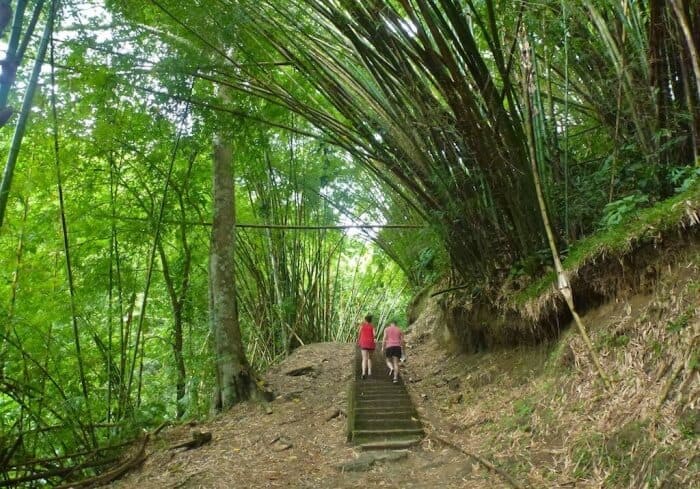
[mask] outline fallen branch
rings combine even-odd
[[[16,469],[28,466],[41,464],[46,465],[55,462],[90,455],[94,456],[99,452],[114,450],[120,449],[132,444],[133,444],[133,440],[121,443],[116,445],[112,445],[92,450],[77,452],[55,457],[40,459],[33,459],[12,464],[7,464],[5,468]]]
[[[145,434],[140,447],[133,457],[111,470],[91,478],[76,482],[67,483],[60,486],[56,489],[74,489],[95,487],[107,484],[120,477],[129,471],[139,466],[145,461],[146,457],[145,449],[151,434]]]
[[[429,436],[445,444],[480,463],[489,470],[499,475],[515,489],[524,489],[526,488],[502,469],[475,453],[468,451],[437,433],[438,431],[433,424],[423,419],[423,424],[429,433]]]
[[[79,470],[98,467],[102,465],[106,465],[117,462],[120,458],[115,456],[114,458],[102,459],[95,461],[86,461],[76,466],[70,467],[62,467],[54,468],[40,472],[31,473],[27,475],[12,479],[0,480],[0,487],[18,487],[26,483],[39,480],[45,480],[59,477],[64,479]]]
[[[696,335],[689,341],[688,347],[683,356],[683,359],[673,372],[664,387],[657,403],[655,411],[657,415],[668,397],[675,381],[678,376],[685,367],[688,362],[689,364],[691,353],[693,352],[693,348],[696,342],[700,337],[700,335]]]

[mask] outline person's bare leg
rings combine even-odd
[[[362,369],[362,376],[365,376],[367,372],[367,365],[369,354],[368,356],[368,351],[363,349],[362,351],[361,349],[362,363],[361,361]]]
[[[398,380],[399,374],[399,358],[393,355],[392,359],[394,380]]]
[[[370,376],[372,375],[372,365],[371,354],[374,352],[367,351],[367,375]]]
[[[389,375],[392,375],[393,373],[393,364],[391,358],[385,356],[386,365],[390,372],[389,371]]]

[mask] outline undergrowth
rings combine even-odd
[[[696,182],[691,188],[651,207],[627,214],[624,219],[616,221],[598,232],[577,242],[569,248],[567,255],[562,264],[565,270],[571,275],[584,265],[600,257],[609,255],[620,256],[627,254],[638,244],[656,238],[660,234],[679,227],[687,215],[688,208],[700,209],[700,182]],[[556,280],[556,273],[550,271],[523,289],[515,293],[512,299],[516,306],[521,306],[549,291]]]

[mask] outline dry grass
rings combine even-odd
[[[476,355],[449,355],[439,351],[434,341],[425,339],[415,346],[414,356],[422,358],[439,357],[425,365],[417,364],[412,373],[418,381],[410,384],[424,414],[438,419],[443,431],[467,448],[490,458],[520,481],[535,487],[604,487],[609,488],[700,487],[700,468],[698,434],[700,423],[700,380],[698,374],[698,357],[700,329],[700,252],[697,247],[678,257],[678,264],[659,270],[656,285],[642,294],[631,294],[589,311],[583,318],[589,325],[604,368],[612,378],[613,388],[607,393],[602,387],[580,336],[569,330],[556,345],[506,350]],[[461,379],[459,390],[450,389],[450,379]]]

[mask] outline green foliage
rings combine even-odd
[[[541,271],[547,267],[551,268],[552,258],[552,254],[550,248],[543,248],[545,249],[538,250],[533,254],[519,260],[513,265],[509,271],[509,278],[526,277],[535,277],[542,272]]]
[[[667,326],[667,330],[670,332],[677,333],[688,326],[690,320],[694,315],[694,310],[689,308],[690,309],[685,310],[681,315],[672,321],[671,320]]]
[[[700,166],[688,166],[672,168],[669,179],[675,187],[675,192],[682,193],[691,189],[700,178]]]
[[[580,479],[586,479],[595,471],[603,470],[607,473],[606,484],[612,487],[625,486],[639,476],[644,475],[643,481],[653,481],[665,474],[672,473],[674,462],[678,455],[663,449],[659,451],[648,432],[647,423],[643,422],[630,422],[606,436],[599,433],[591,433],[574,441],[572,451],[572,455],[575,466],[574,475]],[[644,461],[649,457],[649,466],[643,466]],[[644,470],[643,475],[639,470]]]
[[[688,409],[679,416],[678,427],[683,436],[688,439],[697,439],[700,435],[700,410],[696,409]]]
[[[651,207],[630,213],[627,218],[617,224],[582,239],[569,248],[568,254],[563,263],[565,270],[573,272],[595,258],[608,255],[617,256],[625,254],[635,242],[643,241],[673,228],[686,218],[688,206],[700,206],[700,185],[695,184],[687,191],[660,202]],[[515,298],[516,303],[521,304],[539,296],[546,291],[550,289],[556,277],[553,273],[548,273],[518,293]]]
[[[649,203],[649,197],[646,195],[635,193],[607,204],[604,209],[604,214],[598,226],[602,229],[609,228],[618,225],[635,212]]]
[[[410,291],[452,273],[470,283],[504,278],[547,276],[520,293],[523,301],[536,296],[552,284],[532,182],[522,116],[522,39],[533,39],[536,113],[533,130],[547,206],[570,271],[603,254],[623,254],[633,241],[647,239],[679,223],[687,201],[698,202],[698,168],[691,163],[690,124],[698,124],[687,104],[700,102],[682,86],[681,35],[668,9],[663,33],[648,29],[649,3],[590,2],[545,4],[470,2],[456,10],[454,2],[385,2],[259,1],[187,3],[167,0],[159,7],[135,0],[110,0],[106,10],[89,0],[82,5],[64,4],[55,36],[55,87],[44,69],[0,233],[0,351],[1,368],[0,427],[11,438],[24,433],[29,458],[92,448],[89,422],[110,425],[95,432],[97,444],[129,436],[166,418],[206,416],[213,382],[209,348],[207,255],[211,209],[211,143],[216,133],[233,140],[238,223],[280,226],[335,226],[349,223],[426,225],[420,228],[358,231],[238,228],[236,262],[238,303],[248,355],[261,370],[303,342],[353,339],[357,319],[371,310],[380,324],[403,315]],[[66,225],[75,286],[72,307],[58,211],[55,162],[62,170]],[[513,423],[525,430],[535,406],[527,399],[515,402]],[[583,443],[576,459],[584,473],[597,461],[591,445]],[[51,88],[55,88],[58,133],[54,141]],[[85,369],[89,397],[85,400],[76,371]],[[671,332],[685,328],[691,318],[682,316],[668,326]],[[9,151],[10,126],[0,140],[0,151]],[[609,347],[624,347],[625,335],[607,339]],[[16,106],[22,94],[13,88],[9,101]],[[26,87],[26,73],[20,73],[15,88]],[[217,17],[236,29],[211,23]],[[664,45],[663,56],[651,49]]]
[[[629,343],[630,339],[628,335],[624,334],[616,333],[611,334],[605,334],[601,336],[601,346],[612,349],[621,348],[625,347]]]

